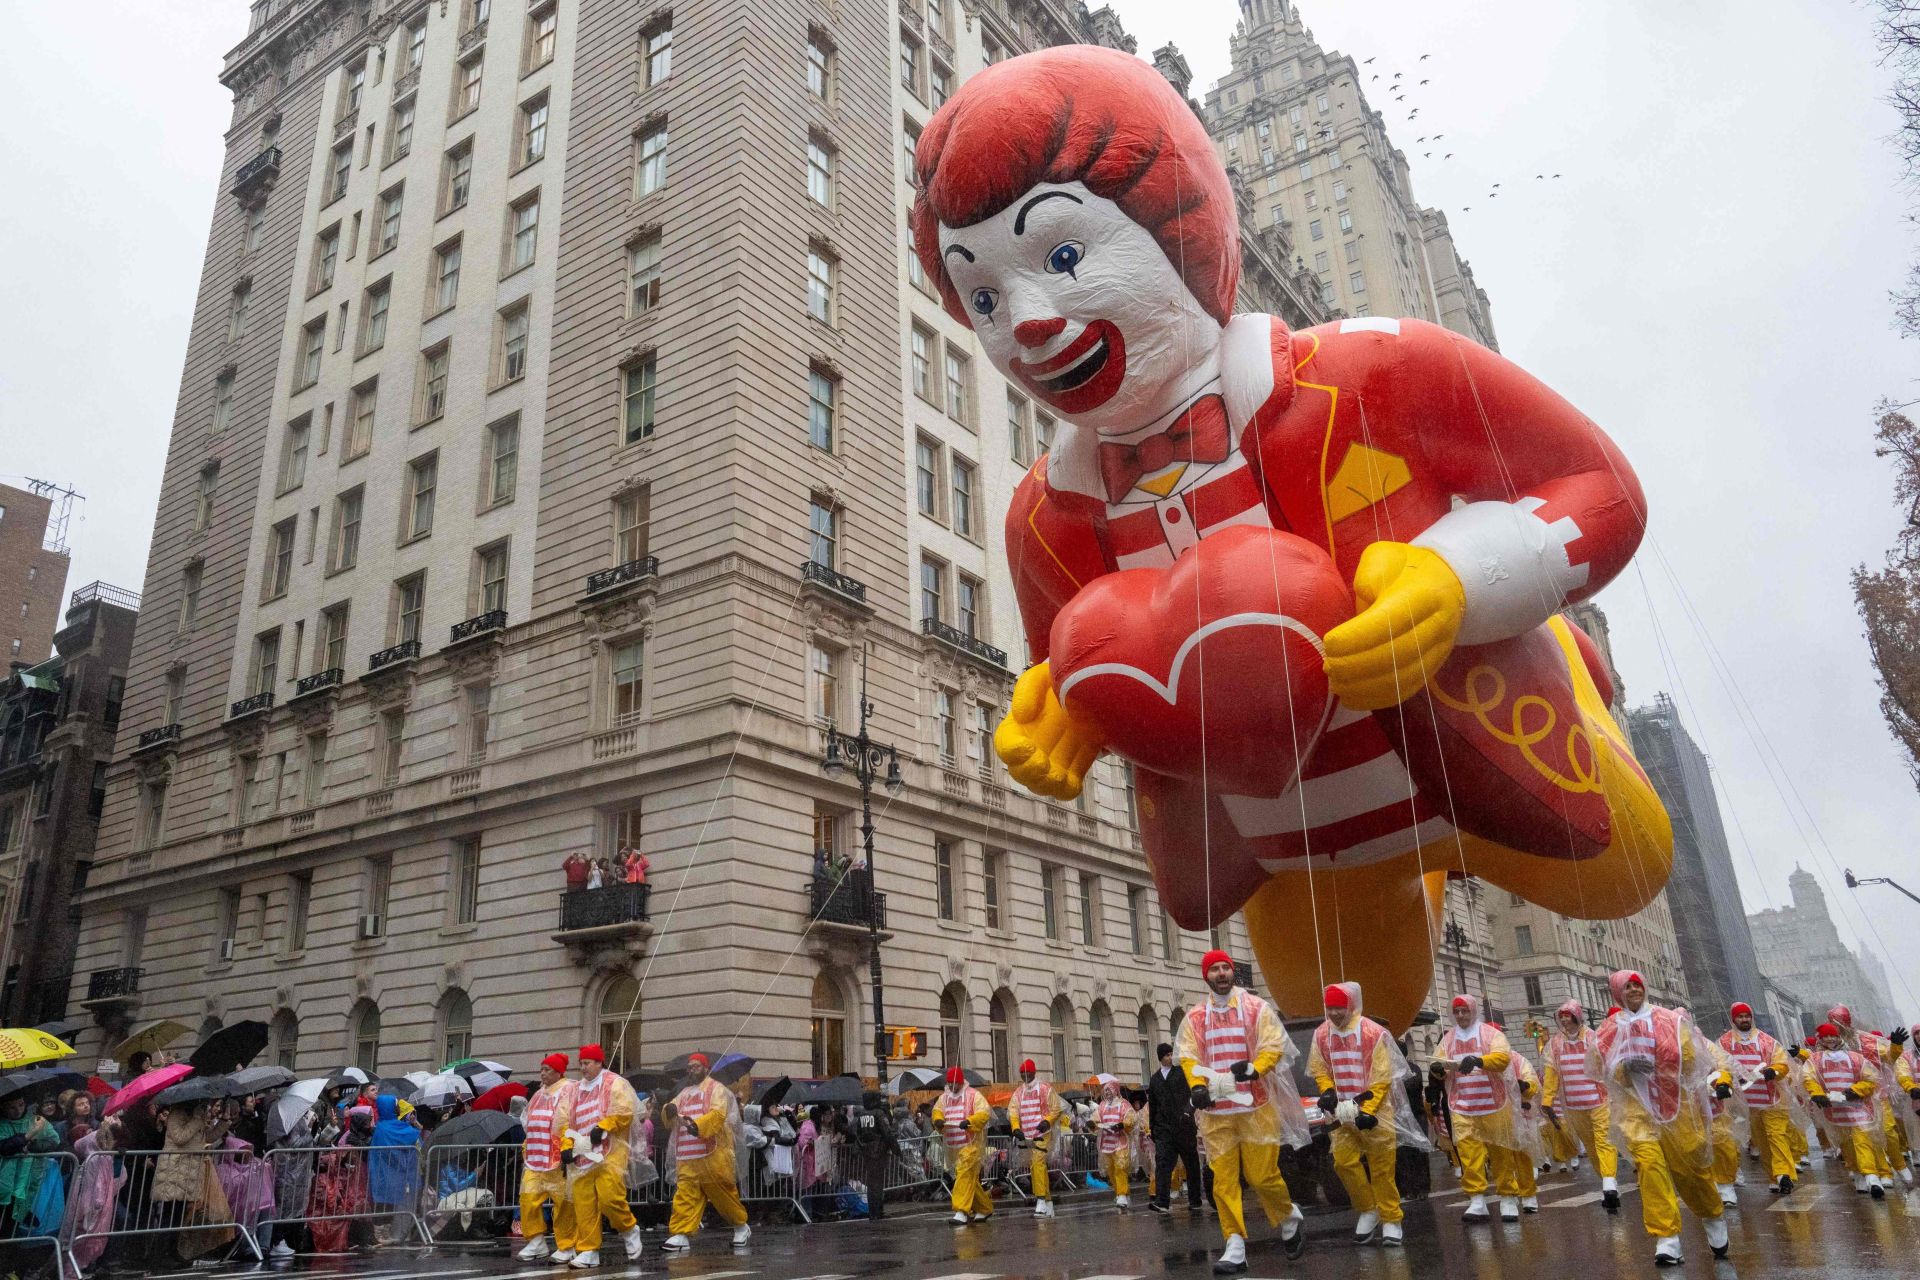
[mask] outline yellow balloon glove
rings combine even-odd
[[[1365,549],[1355,574],[1354,589],[1358,614],[1325,635],[1326,667],[1330,689],[1347,707],[1368,711],[1394,707],[1421,690],[1450,656],[1465,612],[1465,590],[1452,568],[1434,550],[1397,542],[1378,542]]]
[[[1070,801],[1079,795],[1086,775],[1103,747],[1071,719],[1055,694],[1048,663],[1042,662],[1028,669],[1016,682],[1009,713],[995,729],[994,748],[1013,778],[1037,794]]]

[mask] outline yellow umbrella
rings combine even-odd
[[[0,1029],[0,1070],[12,1070],[25,1065],[55,1060],[73,1055],[78,1051],[60,1039],[40,1030],[27,1028]]]
[[[168,1019],[163,1019],[140,1029],[114,1047],[113,1057],[124,1066],[139,1052],[154,1053],[189,1033],[189,1028],[180,1022]]]

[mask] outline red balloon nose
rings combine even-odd
[[[1025,347],[1035,347],[1043,345],[1061,333],[1067,324],[1064,318],[1057,317],[1045,320],[1032,320],[1019,323],[1014,327],[1014,335],[1018,343]]]

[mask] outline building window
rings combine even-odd
[[[839,512],[834,506],[816,497],[811,500],[809,513],[810,561],[826,569],[836,569],[839,531]]]
[[[935,390],[931,380],[931,352],[934,339],[932,333],[915,323],[910,332],[911,373],[914,394],[932,404]]]
[[[476,555],[477,602],[482,613],[504,610],[506,606],[505,594],[507,583],[509,552],[508,543],[502,542],[481,550]]]
[[[1349,287],[1352,292],[1358,293],[1367,290],[1363,271],[1356,270],[1349,274]]]
[[[1530,956],[1534,954],[1534,948],[1532,934],[1530,925],[1520,925],[1515,927],[1515,938],[1516,954],[1520,956]]]
[[[900,78],[902,87],[919,97],[919,79],[920,47],[918,43],[903,36],[900,43]]]
[[[1099,896],[1098,878],[1094,873],[1082,871],[1079,876],[1079,893],[1083,944],[1090,947],[1099,945],[1102,934],[1098,910]],[[1096,1063],[1096,1070],[1100,1069]]]
[[[319,804],[324,791],[325,760],[328,741],[327,735],[323,732],[307,735],[302,771],[303,804],[310,808]]]
[[[424,21],[408,28],[407,46],[405,54],[405,69],[403,74],[419,71],[424,62],[426,34]]]
[[[1538,976],[1528,975],[1523,977],[1524,998],[1526,1003],[1529,1007],[1536,1008],[1544,1004],[1541,980]]]
[[[508,274],[528,266],[534,261],[537,249],[540,204],[539,193],[536,192],[511,206],[509,218],[509,237],[507,263]]]
[[[389,126],[387,163],[391,163],[401,159],[410,153],[416,115],[415,99],[411,98],[393,107]]]
[[[984,853],[982,862],[985,927],[990,930],[999,930],[1003,927],[1002,916],[1004,856],[1002,852],[989,850]]]
[[[939,477],[939,444],[927,437],[921,436],[916,439],[916,504],[920,514],[938,519]]]
[[[457,237],[436,249],[435,264],[435,314],[444,311],[454,306],[457,300],[462,260],[462,241]]]
[[[510,501],[515,495],[517,479],[518,421],[517,416],[493,424],[487,430],[484,494],[485,505],[489,507]]]
[[[366,83],[366,65],[363,61],[345,70],[343,89],[337,119],[345,119],[355,116],[358,112],[362,102]]]
[[[813,835],[816,864],[824,864],[829,866],[838,860],[840,814],[816,802],[813,815]]]
[[[381,733],[378,774],[383,784],[390,786],[396,784],[400,778],[405,734],[405,709],[392,709],[383,712],[381,718]]]
[[[548,5],[543,12],[533,15],[529,19],[527,70],[531,71],[545,65],[553,59],[557,42],[557,5]]]
[[[1313,172],[1311,160],[1307,160],[1300,163],[1298,167],[1298,173],[1299,177],[1302,182],[1309,181],[1312,177]]]
[[[808,277],[807,312],[815,319],[827,324],[832,324],[835,275],[835,265],[833,259],[817,248],[810,248],[808,255]]]
[[[393,642],[397,644],[413,643],[420,639],[424,602],[426,573],[422,571],[397,581],[395,585]]]
[[[946,566],[941,562],[930,557],[922,556],[920,580],[921,590],[921,615],[923,619],[942,621],[944,617],[945,576]]]
[[[935,688],[934,696],[935,743],[942,763],[951,765],[957,757],[957,731],[954,702],[955,694],[944,688]]]
[[[963,573],[958,575],[956,587],[956,622],[959,629],[970,638],[980,638],[982,628],[979,613],[979,605],[982,591],[980,582]]]
[[[345,668],[350,611],[350,603],[341,603],[330,607],[322,612],[322,638],[317,657],[316,670],[321,671]]]
[[[203,568],[201,562],[196,560],[183,568],[181,576],[181,602],[178,627],[183,632],[192,629],[196,616]]]
[[[986,703],[978,703],[971,710],[971,740],[969,746],[969,755],[981,777],[991,779],[993,754],[991,746],[995,714],[993,707]]]
[[[1339,229],[1344,233],[1351,233],[1354,228],[1354,220],[1350,210],[1340,210],[1338,216]]]
[[[231,343],[246,334],[251,291],[250,281],[243,281],[233,289],[230,299],[228,332],[227,337]]]
[[[951,346],[947,346],[945,353],[946,407],[949,416],[955,421],[965,425],[969,419],[968,411],[970,379],[970,361]]]
[[[139,835],[139,847],[144,850],[150,850],[160,845],[163,826],[166,790],[167,784],[163,779],[144,783],[140,792]]]
[[[302,349],[295,390],[302,390],[315,384],[320,376],[325,343],[326,319],[324,314],[305,325],[302,335]]]
[[[671,74],[672,32],[670,16],[645,34],[646,82],[649,87],[663,83]]]
[[[935,864],[936,908],[939,919],[951,921],[956,918],[956,895],[954,849],[952,843],[945,839],[936,838],[934,846]]]
[[[961,1008],[965,1000],[965,990],[958,983],[948,986],[941,994],[939,1010],[939,1043],[940,1061],[943,1066],[957,1065],[962,1061],[963,1053]]]
[[[1325,233],[1322,221],[1318,219],[1312,219],[1309,224],[1310,238],[1314,241],[1319,241],[1323,239]]]
[[[304,415],[288,424],[283,440],[277,486],[277,493],[284,493],[297,488],[303,483],[309,442],[310,418]]]
[[[263,584],[262,601],[273,600],[285,594],[290,576],[297,516],[276,524],[270,530],[268,555]]]
[[[1163,960],[1169,963],[1177,963],[1180,953],[1179,938],[1172,920],[1163,908],[1160,913],[1161,933],[1161,951]]]
[[[1316,112],[1323,115],[1330,113],[1330,106],[1329,95],[1323,92],[1316,95]]]
[[[831,452],[834,447],[837,394],[837,384],[835,379],[815,367],[809,371],[809,440],[814,447]]]
[[[357,487],[336,498],[334,509],[329,570],[336,571],[351,569],[356,565],[362,508],[363,490]]]
[[[441,211],[443,215],[466,206],[470,194],[473,152],[471,139],[467,139],[445,153],[443,165]]]
[[[363,356],[381,348],[385,342],[391,297],[390,281],[383,281],[367,289],[363,309],[360,339],[356,355]]]
[[[946,102],[951,93],[952,73],[946,68],[936,63],[932,63],[929,70],[930,102],[933,107],[938,108]]]
[[[500,343],[497,355],[499,372],[498,385],[504,385],[519,381],[526,376],[530,327],[530,313],[527,305],[523,303],[502,314],[499,327]]]
[[[456,118],[463,116],[477,108],[481,99],[483,68],[483,57],[477,54],[460,64],[456,79],[455,94],[452,115]]]
[[[969,462],[955,456],[951,464],[951,518],[954,531],[969,538],[974,536],[976,520],[975,515],[975,467]]]
[[[666,123],[661,123],[646,131],[640,138],[637,183],[639,196],[645,196],[661,189],[666,181],[669,133]]]
[[[1043,862],[1040,867],[1041,903],[1045,938],[1058,941],[1061,936],[1058,899],[1057,868]]]
[[[276,685],[279,653],[280,629],[276,627],[255,636],[248,686],[249,695],[255,695],[273,691]]]
[[[338,223],[316,237],[309,292],[316,293],[330,288],[334,283],[338,260],[340,236]]]
[[[629,297],[629,316],[637,316],[650,310],[659,303],[662,283],[661,242],[659,235],[651,235],[629,246],[628,253]]]
[[[604,1046],[608,1055],[607,1069],[620,1073],[630,1066],[637,1067],[642,1061],[640,1006],[641,1001],[640,984],[633,977],[621,975],[609,983],[601,999],[598,1042]]]
[[[352,415],[343,461],[350,461],[367,453],[371,448],[377,404],[378,381],[373,379],[356,388],[353,394]]]
[[[816,1079],[841,1075],[846,1069],[847,1015],[844,998],[827,975],[821,972],[814,980],[812,994],[811,1053],[811,1070]]]
[[[1348,194],[1347,186],[1344,180],[1336,180],[1332,186],[1333,197],[1336,203],[1347,201]]]
[[[822,723],[831,723],[837,718],[839,681],[839,652],[816,642],[809,647],[809,669],[811,688],[811,708],[815,719]]]
[[[638,362],[627,367],[623,374],[623,418],[625,443],[632,444],[651,437],[655,423],[656,377],[656,358],[651,353]]]
[[[920,137],[920,130],[910,121],[903,122],[902,135],[902,152],[903,178],[910,185],[917,183],[917,149]]]
[[[1023,398],[1009,391],[1006,402],[1009,443],[1009,456],[1014,463],[1022,467],[1030,466],[1032,454],[1030,435],[1030,410],[1028,402]]]
[[[336,146],[331,153],[327,198],[328,202],[342,198],[347,193],[352,169],[353,145],[350,140]]]
[[[640,641],[634,640],[614,646],[611,650],[611,726],[618,728],[637,722],[641,715],[642,703],[643,647]]]
[[[1055,999],[1049,1010],[1049,1030],[1054,1080],[1071,1080],[1074,1075],[1070,1029],[1072,1015],[1071,1006],[1063,995]]]
[[[406,517],[402,533],[403,541],[428,536],[432,530],[437,479],[437,451],[409,463]]]
[[[289,883],[286,929],[287,954],[296,955],[305,949],[312,892],[312,873],[302,872],[291,877]],[[294,1039],[297,1035],[297,1022],[290,1033],[282,1033],[279,1040],[282,1057],[281,1065],[291,1067],[290,1059],[294,1052]]]
[[[832,203],[833,185],[834,151],[819,140],[810,138],[807,145],[807,190],[810,198],[821,205],[830,207]]]
[[[833,79],[833,57],[831,48],[819,33],[810,31],[808,39],[806,77],[807,87],[814,96],[823,100],[829,98]]]
[[[477,921],[481,873],[481,838],[476,834],[456,841],[451,852],[448,876],[454,924],[470,924]],[[449,1042],[446,1061],[456,1061],[467,1055],[468,1049],[463,1048],[456,1052],[450,1041],[454,1020],[449,1016]],[[470,1011],[467,1031],[470,1031]]]
[[[491,686],[485,682],[466,686],[464,696],[467,764],[475,764],[486,760],[489,739]]]
[[[374,256],[378,256],[394,248],[397,244],[400,231],[400,222],[404,204],[404,185],[389,189],[380,196],[380,216],[376,236],[377,247]]]
[[[421,425],[439,418],[445,413],[450,366],[450,343],[443,342],[422,353],[421,362],[419,404],[416,421]]]
[[[650,489],[642,488],[623,494],[615,499],[613,505],[616,564],[625,564],[642,559],[647,553],[649,537],[649,523]]]
[[[549,109],[548,95],[543,93],[521,106],[518,142],[518,165],[523,167],[543,159],[546,150]]]
[[[1138,957],[1148,954],[1150,927],[1146,901],[1147,891],[1145,887],[1135,885],[1127,888],[1130,951]]]

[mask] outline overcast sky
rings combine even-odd
[[[1871,452],[1871,405],[1880,394],[1913,397],[1918,348],[1893,334],[1887,297],[1915,253],[1904,188],[1887,139],[1896,126],[1860,0],[1470,0],[1308,0],[1303,9],[1322,44],[1429,83],[1388,117],[1422,202],[1444,209],[1492,304],[1502,350],[1570,397],[1620,441],[1649,492],[1653,545],[1602,597],[1630,702],[1668,690],[1714,765],[1748,910],[1786,904],[1786,876],[1798,861],[1824,881],[1841,929],[1889,958],[1895,1003],[1920,1019],[1920,908],[1885,889],[1845,890],[1838,869],[1897,877],[1920,891],[1920,801],[1885,726],[1846,579],[1851,565],[1880,558],[1896,526],[1886,474]],[[38,53],[10,61],[7,91],[18,101],[58,105],[0,134],[0,170],[11,177],[0,263],[14,305],[0,309],[0,474],[58,479],[87,495],[71,534],[74,586],[97,578],[139,588],[230,110],[216,76],[223,55],[246,31],[244,0],[8,5],[14,47]],[[1176,38],[1204,88],[1226,69],[1234,0],[1111,0],[1146,53]],[[1414,138],[1439,132],[1453,159],[1424,158]]]

